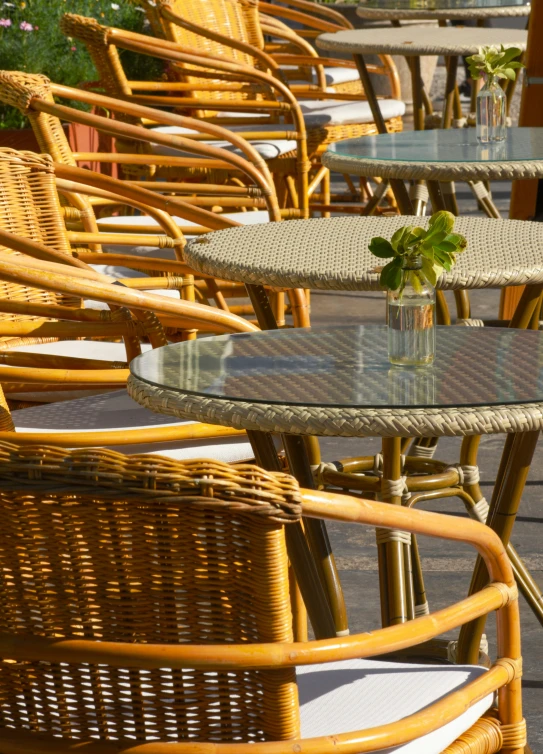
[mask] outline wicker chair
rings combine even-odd
[[[526,740],[521,708],[521,666],[517,592],[510,567],[498,536],[479,523],[400,509],[396,506],[299,489],[293,477],[247,465],[234,466],[203,460],[181,463],[157,456],[126,456],[98,449],[69,451],[36,445],[24,448],[0,442],[1,594],[0,753],[7,754],[82,751],[105,754],[122,751],[152,754],[213,751],[237,754],[254,747],[257,752],[328,754],[386,751],[432,754],[522,754]],[[292,527],[299,527],[301,515],[399,529],[472,544],[485,558],[492,582],[469,599],[411,623],[339,639],[293,643],[286,536]],[[498,610],[498,658],[492,667],[397,664],[369,658],[410,646],[493,610]],[[498,689],[498,709],[490,710]]]
[[[11,412],[0,390],[0,434],[19,443],[43,442],[70,447],[105,445],[146,452],[166,449],[171,456],[182,458],[207,455],[228,460],[251,459],[252,450],[244,434],[210,425],[166,420],[139,406],[129,399],[124,388],[128,376],[127,359],[111,361],[111,349],[117,343],[72,340],[34,345],[1,352],[0,380],[13,408],[13,397],[18,396],[25,406],[34,401],[33,406],[20,408]],[[163,328],[216,333],[253,331],[255,326],[229,312],[187,301],[159,296],[110,283],[110,279],[92,270],[47,260],[52,256],[47,247],[0,230],[0,277],[3,289],[13,294],[0,302],[0,311],[20,315],[17,321],[0,321],[0,335],[55,340],[59,337],[117,337],[126,332],[139,351],[139,336],[146,334],[154,347],[167,344]],[[78,307],[75,302],[84,299],[109,305],[113,312]],[[53,303],[68,293],[71,299],[71,307]],[[108,393],[96,394],[97,387],[109,387]],[[61,397],[61,402],[34,404]],[[6,254],[7,249],[16,250],[18,254]],[[84,395],[91,388],[92,396]]]
[[[290,196],[291,205],[302,207],[306,194],[312,195],[322,182],[321,200],[326,205],[330,203],[329,172],[320,165],[320,155],[331,141],[377,132],[369,106],[360,94],[344,95],[353,101],[325,103],[315,100],[301,101],[302,92],[293,93],[284,83],[279,66],[266,54],[242,41],[236,41],[236,34],[243,36],[245,22],[238,4],[225,0],[228,13],[219,13],[213,23],[219,23],[234,12],[236,16],[228,28],[228,38],[181,20],[199,33],[185,32],[172,22],[168,22],[169,42],[115,29],[100,26],[95,20],[67,14],[60,24],[65,33],[85,43],[100,75],[101,84],[109,94],[123,98],[130,97],[141,103],[156,105],[170,104],[243,133],[248,138],[304,136],[296,152],[283,154],[268,164],[275,177],[280,201],[284,204]],[[171,82],[129,82],[124,74],[117,48],[128,49],[167,60],[175,80]],[[388,99],[382,101],[387,127],[392,131],[402,130],[403,103]],[[319,100],[341,96],[333,93],[319,92]],[[179,19],[170,9],[163,8],[167,18]],[[311,165],[314,170],[310,184],[307,179]],[[280,124],[278,118],[289,118],[292,122]],[[262,56],[270,63],[263,71]],[[167,97],[157,93],[167,91]],[[205,35],[214,37],[211,42]]]

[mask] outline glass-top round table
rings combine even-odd
[[[160,396],[162,413],[256,430],[289,433],[347,436],[379,435],[428,436],[488,433],[485,416],[493,416],[491,431],[515,431],[516,406],[543,405],[543,333],[502,328],[437,328],[437,351],[434,366],[412,369],[391,366],[387,357],[387,330],[383,325],[301,329],[284,329],[205,338],[151,350],[130,363],[132,390],[136,384],[150,395]],[[469,413],[473,424],[458,424],[457,417]],[[509,418],[504,422],[499,416],[500,410]]]
[[[357,15],[368,20],[404,20],[417,19],[421,20],[436,19],[458,19],[463,20],[480,19],[496,17],[512,17],[529,15],[531,7],[529,0],[360,0],[357,9]]]
[[[508,434],[490,512],[487,521],[507,544],[519,505],[526,476],[543,422],[543,333],[501,328],[437,328],[437,358],[432,366],[416,369],[390,366],[386,355],[386,327],[356,326],[302,329],[286,329],[203,338],[152,350],[131,361],[127,390],[134,400],[157,413],[248,430],[258,462],[270,469],[281,469],[269,432],[282,435],[291,471],[305,487],[314,485],[302,436],[382,437],[383,474],[380,480],[381,499],[401,505],[401,437],[461,436],[467,444],[478,434]],[[311,536],[320,536],[323,567],[327,567],[326,595],[317,603],[313,598],[316,581],[309,575],[304,536],[289,545],[289,554],[315,630],[319,636],[332,635],[338,626],[347,626],[332,555],[325,531],[313,532],[315,522],[307,521]],[[382,593],[383,604],[393,617],[408,576],[397,557],[398,541],[393,537],[380,544],[394,577],[389,589]],[[479,645],[479,633],[473,632],[474,647]],[[331,609],[334,619],[325,617]],[[401,615],[408,615],[403,604]]]
[[[506,141],[490,145],[482,145],[477,141],[475,129],[461,129],[421,131],[406,131],[394,134],[382,134],[337,142],[330,145],[323,157],[323,164],[332,170],[349,174],[413,180],[417,179],[447,181],[507,180],[537,178],[543,177],[543,128],[507,128]]]

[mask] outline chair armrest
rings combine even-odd
[[[187,301],[131,290],[123,285],[113,284],[111,279],[92,270],[76,269],[67,270],[66,266],[53,262],[46,262],[34,258],[35,246],[48,250],[39,244],[29,242],[5,231],[0,231],[0,243],[5,246],[32,256],[0,256],[0,279],[41,289],[125,307],[136,312],[150,312],[158,316],[162,315],[179,320],[180,326],[195,327],[212,329],[217,332],[248,332],[258,330],[255,325],[229,312]]]

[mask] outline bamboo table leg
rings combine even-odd
[[[289,559],[292,565],[316,638],[320,639],[336,637],[336,630],[331,610],[313,557],[308,544],[302,525],[299,523],[285,527],[286,540]],[[272,471],[281,471],[282,469],[271,435],[263,432],[247,431],[258,464],[265,469]]]
[[[414,128],[416,130],[424,130],[425,125],[424,121],[423,86],[421,71],[420,56],[413,56],[410,64],[413,98],[413,106]]]
[[[369,103],[373,118],[379,134],[383,134],[387,133],[386,125],[379,106],[378,100],[365,63],[363,55],[353,55],[354,61],[357,67],[368,103]],[[413,207],[403,180],[395,179],[391,179],[390,183],[401,213],[405,215],[414,214]]]
[[[408,598],[411,599],[413,589],[406,589],[406,578],[409,565],[409,557],[406,553],[407,544],[402,541],[401,532],[382,530],[377,530],[378,552],[382,623],[384,627],[404,622],[409,619]],[[384,501],[397,505],[401,505],[401,495],[396,494],[394,482],[399,482],[401,478],[401,438],[383,438],[382,444],[383,462],[383,472],[381,497]]]
[[[503,543],[507,546],[516,517],[535,448],[539,437],[539,431],[531,431],[507,436],[490,507],[487,523],[500,537]],[[480,642],[487,618],[480,618],[463,626],[460,632],[457,657],[459,663],[469,663],[474,664],[478,663]],[[470,595],[484,587],[488,581],[488,575],[482,559],[478,556],[470,587]]]
[[[334,634],[340,636],[349,634],[346,608],[343,593],[325,524],[323,521],[315,519],[304,519],[304,527],[320,580],[327,596],[333,618],[335,629]],[[302,486],[308,488],[315,488],[304,437],[295,435],[283,435],[283,440],[291,472]]]

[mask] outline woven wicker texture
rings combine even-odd
[[[412,162],[404,161],[364,159],[345,156],[327,150],[322,156],[322,164],[331,170],[346,174],[390,179],[394,178],[412,180],[467,181],[539,179],[543,177],[543,159],[522,161],[472,162]]]
[[[185,739],[217,741],[283,739],[300,735],[294,670],[210,672],[168,669],[168,644],[292,642],[286,550],[282,523],[299,520],[301,507],[297,483],[288,475],[267,473],[254,466],[232,466],[212,461],[175,462],[158,456],[122,456],[107,450],[69,451],[45,447],[21,448],[0,444],[0,513],[3,534],[0,546],[1,598],[0,631],[17,635],[163,644],[164,669],[141,670],[86,663],[0,662],[0,727],[79,739],[134,739],[133,744],[154,738],[165,742]]]
[[[46,155],[38,155],[31,152],[20,152],[7,148],[0,148],[0,228],[32,241],[44,244],[58,251],[71,255],[71,248],[62,216],[62,212],[55,185],[54,167],[51,158]],[[64,296],[2,281],[0,285],[0,296],[4,299],[50,304],[74,303],[75,301]],[[16,320],[32,318],[23,315],[0,313],[0,319]],[[0,251],[4,254],[15,254],[12,250],[1,246]]]
[[[495,28],[484,28],[454,27],[432,28],[430,33],[428,27],[410,26],[406,28],[378,28],[355,30],[349,30],[325,34],[318,37],[316,46],[325,50],[363,54],[398,54],[406,56],[421,55],[470,55],[477,52],[479,47],[485,45],[503,45],[507,48],[513,46],[524,50],[526,46],[527,32],[522,30]]]
[[[265,283],[286,288],[296,286],[320,289],[360,290],[379,290],[379,275],[373,271],[380,262],[368,251],[368,243],[374,235],[390,238],[397,228],[407,224],[419,225],[428,222],[422,218],[400,216],[383,218],[344,217],[262,225],[218,231],[188,243],[185,251],[191,266],[202,272],[248,283]],[[506,285],[543,282],[543,228],[537,223],[485,218],[458,218],[454,227],[468,239],[468,251],[458,256],[457,266],[440,277],[439,286],[445,289],[499,287]]]
[[[421,437],[464,436],[532,431],[543,429],[543,403],[472,408],[379,409],[343,408],[255,403],[223,400],[184,394],[177,391],[154,387],[131,375],[127,384],[129,394],[140,404],[158,413],[237,428],[304,435],[355,437]]]
[[[523,5],[510,5],[485,7],[429,8],[386,8],[368,7],[362,1],[357,8],[357,15],[368,20],[438,20],[443,19],[468,20],[494,18],[501,18],[524,17],[529,15],[531,7],[529,4]]]

